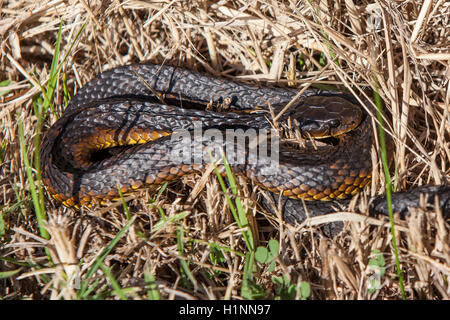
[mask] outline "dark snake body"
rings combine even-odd
[[[230,81],[175,67],[145,64],[120,67],[104,72],[81,89],[73,98],[62,116],[49,130],[44,138],[40,151],[43,182],[52,196],[70,207],[77,207],[119,197],[118,188],[125,193],[150,185],[159,184],[176,179],[185,174],[204,170],[208,162],[180,164],[172,156],[187,146],[173,138],[169,134],[185,130],[191,134],[199,123],[204,128],[214,128],[223,133],[226,129],[271,129],[269,104],[276,114],[295,97],[296,91],[292,89],[252,85]],[[361,122],[356,128],[339,136],[337,143],[316,149],[296,150],[281,148],[279,155],[279,166],[276,172],[271,173],[267,163],[251,161],[252,154],[245,149],[234,151],[244,155],[245,161],[231,167],[235,172],[246,176],[255,183],[266,189],[294,199],[319,200],[344,199],[354,194],[369,182],[371,175],[372,124],[368,115],[364,114]],[[321,109],[330,104],[339,105],[345,114],[347,105],[353,107],[359,105],[353,97],[344,93],[327,91],[309,90],[278,121],[289,125],[293,120],[300,127],[307,127],[312,115],[321,118]],[[212,143],[190,139],[190,148],[198,147],[205,159],[207,149]],[[210,104],[226,106],[230,112],[202,111]],[[235,149],[234,142],[224,141],[215,142],[215,146],[225,150]],[[96,159],[96,151],[109,148],[113,151]],[[290,208],[288,215],[303,219]],[[289,202],[287,208],[296,207],[295,202]]]

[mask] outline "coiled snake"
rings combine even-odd
[[[177,67],[145,64],[120,67],[104,72],[84,86],[72,99],[60,119],[54,123],[45,136],[40,150],[42,177],[46,188],[55,199],[70,207],[86,206],[118,197],[118,188],[125,193],[151,185],[164,183],[190,173],[204,170],[208,161],[180,161],[171,156],[187,146],[173,137],[171,133],[183,131],[191,136],[188,147],[200,151],[203,160],[211,146],[224,150],[233,150],[244,157],[242,161],[230,167],[264,189],[295,199],[316,200],[346,199],[370,182],[372,166],[370,152],[373,136],[371,119],[352,96],[344,93],[310,89],[298,98],[274,123],[273,119],[298,93],[293,89],[245,84],[218,78]],[[247,147],[235,147],[235,142],[228,139],[205,140],[194,137],[194,132],[200,124],[202,129],[216,129],[224,134],[230,130],[269,130],[274,126],[293,129],[304,137],[332,137],[333,143],[300,149],[280,144],[276,171],[266,161],[257,161]],[[447,186],[423,188],[421,192],[439,194],[443,211],[450,211],[450,191]],[[286,207],[289,211],[286,216],[298,221],[303,219],[294,199]],[[398,199],[394,197],[394,206],[417,204],[417,200],[410,200],[400,194]],[[379,201],[375,209],[381,211],[384,202]],[[217,109],[228,109],[224,113]]]

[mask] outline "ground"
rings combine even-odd
[[[449,228],[439,211],[412,210],[409,220],[396,222],[396,237],[402,280],[398,277],[390,224],[379,219],[366,220],[354,211],[367,212],[368,198],[385,192],[386,178],[381,162],[379,142],[373,147],[373,180],[345,212],[332,213],[313,227],[288,225],[281,218],[268,215],[257,205],[260,189],[237,177],[238,191],[223,191],[214,172],[186,177],[175,183],[142,191],[110,206],[76,211],[65,208],[49,197],[40,180],[38,149],[42,136],[62,113],[71,96],[96,74],[116,66],[147,61],[175,65],[241,81],[273,84],[301,89],[313,85],[347,91],[374,102],[375,92],[379,94],[383,107],[385,132],[394,142],[390,172],[395,190],[428,184],[450,183],[449,105],[450,53],[448,46],[450,31],[450,3],[443,1],[290,1],[118,1],[59,1],[4,0],[0,8],[0,124],[1,128],[0,161],[0,299],[250,299],[263,297],[267,299],[450,299],[450,271]],[[320,224],[346,216],[344,230],[337,237],[327,238],[319,231]],[[229,208],[241,200],[247,222],[236,221]],[[258,247],[269,247],[269,253]]]

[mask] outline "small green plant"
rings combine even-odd
[[[213,243],[210,246],[210,259],[211,261],[214,265],[226,262],[226,260],[223,254],[221,249],[217,244]]]
[[[372,251],[373,258],[368,261],[369,269],[374,271],[374,273],[369,279],[369,284],[368,289],[369,293],[373,293],[381,288],[381,278],[385,275],[386,269],[385,264],[386,266],[385,260],[382,253],[377,249],[376,249]]]
[[[213,265],[216,265],[227,262],[226,261],[226,259],[222,252],[221,248],[216,244],[214,243],[212,243],[208,246],[210,246],[210,252],[209,254],[210,260]],[[218,270],[213,270],[214,274],[219,275],[222,273]]]
[[[277,240],[271,239],[268,243],[268,248],[261,246],[257,248],[255,253],[255,257],[258,262],[266,264],[270,263],[268,270],[268,272],[273,272],[275,268],[275,263],[277,255],[278,257],[279,251],[279,243]]]
[[[276,294],[275,300],[290,300],[295,299],[298,295],[302,300],[306,300],[310,295],[310,287],[309,283],[302,281],[299,286],[296,284],[290,284],[289,280],[285,274],[281,276],[272,276],[272,282],[277,285]],[[273,272],[275,269],[275,265],[276,259],[279,255],[280,245],[278,241],[274,239],[270,239],[268,243],[268,247],[258,246],[255,253],[255,259],[259,262],[265,264],[269,264],[267,272]]]
[[[296,298],[298,293],[301,300],[306,300],[310,295],[310,286],[308,282],[302,281],[299,286],[296,284],[291,284],[286,275],[282,275],[281,277],[273,276],[271,281],[279,287],[275,290],[276,294],[275,300],[291,300]]]
[[[256,270],[254,262],[255,260],[255,252],[250,250],[245,256],[243,275],[242,281],[241,294],[244,298],[251,300],[257,299],[261,299],[265,297],[266,293],[262,286],[258,285],[254,279],[254,273]]]
[[[310,284],[308,282],[302,281],[300,284],[300,296],[301,300],[305,300],[310,297],[311,289]]]

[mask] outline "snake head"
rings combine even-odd
[[[299,105],[291,116],[298,125],[303,137],[321,138],[336,137],[355,129],[361,122],[363,118],[363,114],[361,108],[353,103],[341,97],[335,96],[309,96],[302,100]]]

